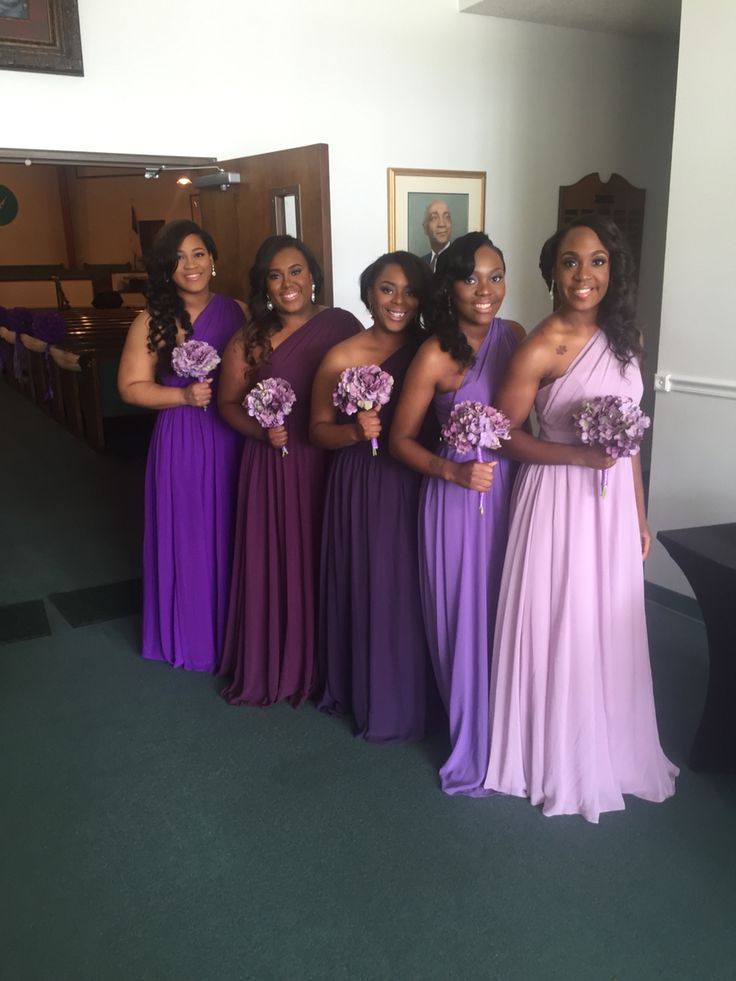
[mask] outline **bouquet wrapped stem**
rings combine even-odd
[[[500,410],[476,401],[467,400],[454,405],[447,422],[441,429],[442,439],[460,453],[467,453],[473,450],[477,461],[483,462],[482,448],[497,450],[501,444],[501,440],[510,439],[510,421]],[[482,516],[485,512],[485,492],[479,492],[479,511]]]
[[[350,415],[357,413],[359,409],[366,411],[377,409],[389,402],[394,382],[393,377],[375,364],[346,368],[340,375],[332,397],[333,405],[345,414]],[[372,437],[370,441],[373,458],[378,455],[378,438]]]
[[[291,411],[296,400],[296,396],[290,383],[283,378],[271,377],[260,382],[247,394],[243,404],[251,416],[265,429],[277,428],[285,425],[286,418]],[[281,449],[282,459],[288,455],[288,450],[285,444]]]

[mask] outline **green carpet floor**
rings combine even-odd
[[[232,708],[218,697],[218,681],[138,658],[139,622],[135,615],[74,629],[49,605],[50,636],[7,644],[0,650],[0,978],[4,981],[228,981],[292,979],[562,981],[727,981],[736,979],[736,779],[691,773],[686,756],[702,705],[707,666],[702,624],[649,603],[655,683],[663,747],[682,770],[675,798],[658,806],[628,798],[626,812],[604,815],[597,828],[578,817],[547,819],[523,800],[498,797],[481,800],[445,797],[437,788],[436,771],[447,749],[443,739],[382,748],[352,739],[346,726],[311,707]],[[129,538],[140,531],[141,466],[92,453],[0,384],[0,412],[11,410],[22,440],[0,426],[0,459],[15,461],[14,480],[36,487],[40,478],[27,447],[37,430],[52,456],[54,496],[39,522],[19,493],[8,495],[0,532],[25,570],[20,584],[4,560],[1,586],[16,601],[137,577],[138,569]],[[66,550],[67,537],[48,533],[72,506],[87,531],[83,548]],[[103,507],[99,487],[118,489]]]

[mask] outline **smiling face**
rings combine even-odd
[[[554,268],[554,278],[557,288],[557,293],[560,304],[576,312],[594,311],[605,297],[609,285],[610,267],[609,252],[593,230],[584,226],[578,226],[573,228],[561,239]]]
[[[184,238],[177,249],[178,261],[171,278],[180,294],[192,295],[208,290],[211,277],[212,263],[212,258],[200,236],[195,234],[190,234]]]
[[[474,254],[474,269],[467,279],[454,281],[452,289],[453,298],[460,328],[486,328],[496,315],[505,295],[505,272],[502,259],[498,252],[489,246],[483,244]]]
[[[400,265],[392,262],[381,269],[368,293],[368,297],[375,327],[380,331],[391,333],[400,333],[410,325],[416,316],[419,308],[419,300]]]
[[[429,240],[432,251],[437,253],[447,246],[450,241],[452,233],[452,218],[447,202],[438,199],[427,206],[423,223],[423,228]]]
[[[287,247],[276,253],[270,263],[266,277],[266,290],[276,310],[280,313],[292,316],[302,314],[311,308],[312,304],[311,296],[313,281],[305,256],[295,247]]]

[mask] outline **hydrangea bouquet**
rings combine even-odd
[[[221,359],[216,349],[206,342],[191,339],[175,347],[172,353],[171,359],[173,370],[178,376],[194,378],[201,383],[220,363]]]
[[[345,369],[340,375],[332,397],[333,404],[346,415],[356,414],[359,409],[366,411],[379,408],[389,402],[394,382],[393,377],[374,363]],[[378,442],[377,438],[371,438],[372,456],[377,456]]]
[[[271,377],[260,382],[247,394],[243,404],[250,416],[254,417],[263,428],[268,429],[283,426],[296,401],[296,396],[290,383],[283,378]],[[282,457],[289,454],[285,445],[282,449]]]
[[[577,434],[583,444],[600,447],[608,455],[615,459],[638,455],[644,432],[650,425],[650,419],[641,410],[637,402],[627,397],[617,396],[602,396],[584,401],[580,409],[573,413],[573,420]],[[605,497],[608,479],[608,470],[602,470],[601,475],[600,495]]]
[[[510,421],[501,411],[492,406],[476,401],[467,400],[457,403],[453,408],[446,423],[441,430],[442,439],[459,453],[465,454],[474,450],[478,461],[483,462],[482,448],[497,450],[501,444],[501,440],[510,439]],[[485,492],[480,492],[479,513],[484,514]]]

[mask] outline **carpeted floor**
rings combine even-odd
[[[446,749],[442,738],[419,744],[380,747],[353,740],[346,726],[312,708],[233,709],[217,696],[217,680],[143,661],[137,656],[139,624],[136,614],[73,628],[52,604],[45,603],[51,635],[0,645],[0,978],[4,981],[229,981],[285,979],[572,981],[732,981],[736,976],[735,778],[692,774],[685,761],[702,703],[707,668],[703,624],[649,604],[652,651],[662,742],[682,770],[676,797],[660,806],[630,799],[625,812],[605,815],[597,828],[576,817],[547,819],[521,799],[449,799],[437,789],[436,771]],[[97,455],[0,384],[0,456],[4,466],[4,505],[0,513],[2,602],[9,604],[138,578],[141,461]]]

